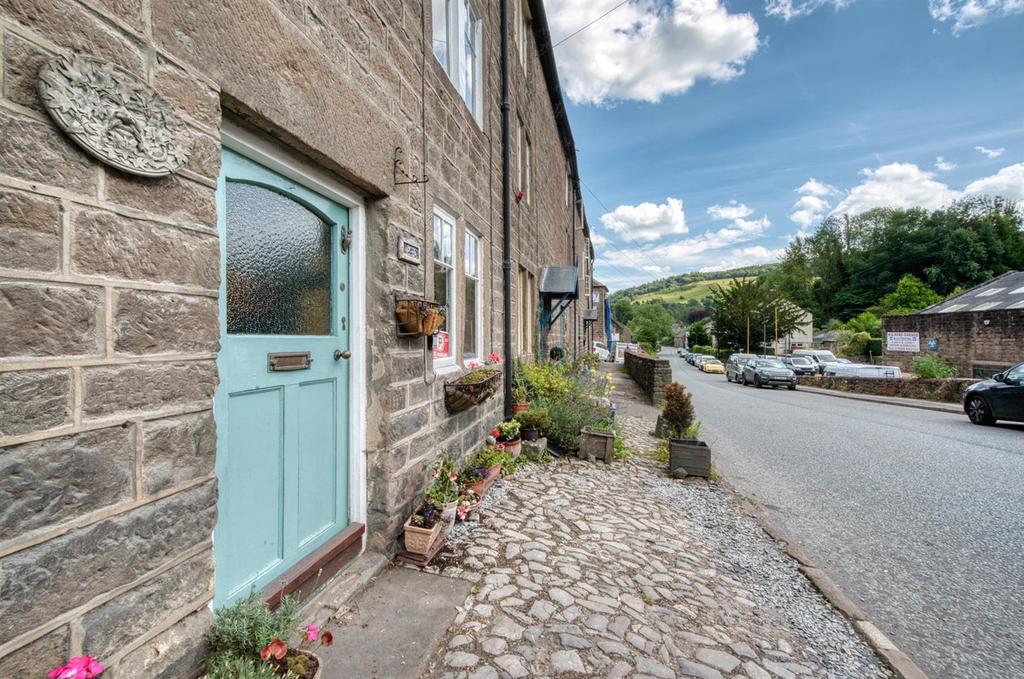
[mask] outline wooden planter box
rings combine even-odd
[[[681,468],[685,470],[687,475],[709,478],[711,473],[711,450],[705,442],[694,439],[670,439],[669,443],[670,453],[669,471],[670,475],[677,469]]]
[[[581,446],[579,455],[583,459],[594,461],[598,459],[603,460],[606,464],[610,464],[613,460],[615,437],[615,433],[593,430],[586,426],[581,432]]]
[[[446,382],[444,386],[446,409],[452,414],[460,413],[487,400],[496,392],[501,379],[501,374],[500,370],[494,370],[492,374],[472,383]]]

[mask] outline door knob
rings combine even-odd
[[[334,353],[334,359],[336,360],[343,359],[347,360],[351,358],[351,351],[347,350],[336,350]]]

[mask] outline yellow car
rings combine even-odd
[[[721,374],[725,374],[725,367],[719,360],[709,360],[701,363],[701,370],[706,373]]]

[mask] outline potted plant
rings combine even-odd
[[[662,415],[663,423],[669,435],[670,464],[669,469],[671,475],[676,477],[688,475],[710,477],[711,467],[711,451],[707,444],[699,439],[700,425],[694,419],[694,412],[691,398],[682,384],[672,383],[665,387],[665,399]]]
[[[528,389],[525,381],[522,376],[520,367],[518,365],[512,390],[512,411],[513,415],[524,412],[529,408],[528,395]]]
[[[289,646],[288,642],[300,629],[298,625],[299,603],[292,597],[284,597],[276,609],[271,610],[263,600],[254,593],[247,598],[217,610],[214,623],[205,636],[210,648],[207,664],[207,679],[234,679],[238,677],[261,679],[320,679],[322,672],[322,661],[312,650]],[[322,646],[328,646],[334,641],[330,632],[320,632],[315,625],[309,623],[301,627],[303,643],[319,642]]]
[[[458,504],[461,487],[459,483],[459,475],[453,458],[446,452],[442,452],[432,468],[432,482],[426,492],[426,498],[433,506],[441,511],[444,518],[450,522],[454,518],[454,514]]]
[[[396,299],[395,315],[398,325],[398,335],[406,337],[428,337],[434,335],[440,327],[444,324],[447,312],[446,307],[435,302],[419,299]]]
[[[497,390],[501,377],[501,370],[490,366],[500,361],[500,356],[492,353],[488,358],[486,366],[476,362],[471,362],[468,366],[471,371],[453,381],[444,383],[445,403],[449,413],[454,414],[464,411],[490,398]]]
[[[592,461],[599,459],[609,464],[613,461],[616,436],[614,428],[610,423],[602,423],[597,425],[588,426],[581,429],[581,442],[579,456],[580,458]]]
[[[535,441],[546,434],[551,425],[551,419],[546,410],[541,408],[532,408],[514,416],[516,420],[520,422],[521,428],[520,434],[522,440],[531,442]]]
[[[491,432],[491,436],[495,437],[497,443],[503,445],[505,452],[512,457],[518,456],[521,450],[521,443],[520,432],[521,426],[518,420],[512,419],[498,424]]]
[[[404,539],[406,551],[415,554],[426,555],[439,537],[442,529],[447,525],[447,521],[442,518],[442,511],[436,507],[429,501],[424,501],[407,521],[404,526]]]
[[[501,474],[502,466],[508,456],[503,446],[499,444],[489,444],[484,446],[471,460],[465,471],[467,479],[476,479],[469,482],[467,487],[475,492],[478,496],[482,498]]]

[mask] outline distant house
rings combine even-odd
[[[613,317],[611,320],[612,335],[611,340],[613,342],[632,343],[632,337],[630,328]]]
[[[813,315],[808,311],[801,309],[802,314],[799,324],[793,331],[777,339],[773,344],[773,348],[776,355],[785,354],[789,353],[795,349],[806,349],[811,347],[815,340],[813,328]]]
[[[835,352],[838,344],[839,331],[833,330],[826,330],[813,335],[812,347]]]
[[[987,377],[1024,360],[1024,272],[1009,272],[943,302],[906,316],[887,316],[883,318],[884,359],[907,369],[915,355],[934,355],[955,367],[958,375],[964,377]]]

